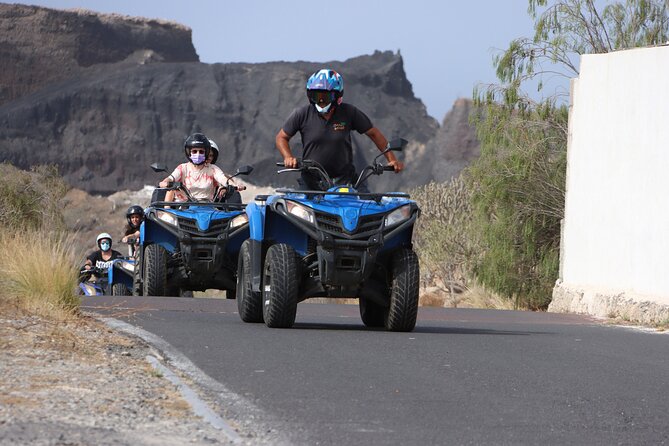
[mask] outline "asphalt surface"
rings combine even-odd
[[[356,305],[300,303],[294,329],[270,329],[261,324],[244,324],[236,314],[236,301],[177,298],[86,298],[83,307],[109,314],[156,334],[183,353],[206,374],[261,409],[274,421],[264,420],[296,444],[323,445],[490,444],[669,444],[669,335],[606,325],[583,316],[505,311],[421,308],[414,333],[393,333],[363,327]]]

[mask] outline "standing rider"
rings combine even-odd
[[[284,160],[284,165],[289,168],[297,168],[297,160],[290,149],[289,140],[300,131],[303,147],[302,158],[316,161],[323,167],[329,176],[339,184],[355,183],[356,173],[353,163],[351,130],[366,134],[381,152],[388,147],[388,141],[379,129],[375,128],[367,116],[355,106],[342,102],[343,92],[343,79],[338,73],[330,69],[321,69],[312,75],[305,84],[309,104],[294,110],[276,136],[276,145]],[[302,171],[302,186],[312,190],[320,189],[317,176],[311,172]],[[397,159],[392,151],[385,154],[389,165],[393,166],[396,173],[404,169],[404,164]]]

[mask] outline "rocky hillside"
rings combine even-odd
[[[345,100],[359,106],[388,137],[401,136],[412,142],[403,156],[409,168],[400,175],[387,174],[373,182],[374,189],[406,189],[457,170],[448,167],[452,158],[467,158],[476,141],[467,122],[469,102],[457,103],[440,128],[413,93],[399,54],[380,52],[343,61],[248,64],[200,64],[190,41],[190,30],[180,25],[143,19],[12,5],[0,5],[0,30],[3,59],[22,60],[23,69],[1,74],[0,87],[4,104],[0,105],[0,148],[3,158],[22,168],[45,163],[56,163],[70,184],[92,193],[109,194],[122,189],[141,189],[144,184],[153,184],[162,177],[148,170],[148,164],[158,161],[171,167],[184,160],[182,145],[185,136],[199,130],[216,140],[223,151],[218,163],[227,172],[242,164],[253,164],[256,169],[249,180],[262,185],[293,184],[294,177],[276,176],[274,162],[279,159],[273,138],[292,109],[305,103],[304,82],[310,73],[326,65],[342,72],[346,83]],[[354,139],[359,166],[378,152],[369,139],[358,134]],[[33,29],[29,35],[16,32],[20,20]],[[295,153],[300,151],[299,136],[292,140]]]
[[[434,137],[427,143],[426,154],[439,154],[433,157],[427,155],[424,159],[429,167],[430,176],[435,181],[440,182],[445,181],[456,175],[473,160],[480,155],[480,145],[473,128],[468,121],[473,105],[471,100],[461,98],[456,101],[453,107],[445,117],[441,126]]]
[[[3,62],[3,67],[0,71],[0,104],[7,102],[37,90],[53,82],[73,77],[96,65],[116,63],[129,59],[138,61],[149,58],[169,62],[195,62],[199,60],[191,41],[191,30],[180,24],[156,20],[140,19],[115,15],[101,14],[79,10],[63,11],[31,6],[0,4],[0,58]]]

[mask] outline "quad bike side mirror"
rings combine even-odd
[[[167,169],[165,165],[158,163],[154,163],[150,165],[151,169],[155,172],[167,172]]]
[[[408,142],[406,139],[401,138],[397,138],[392,140],[388,143],[388,149],[392,151],[403,151],[403,149],[407,146]]]
[[[246,175],[250,174],[253,170],[254,169],[253,166],[247,165],[237,168],[236,175]]]

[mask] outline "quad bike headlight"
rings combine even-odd
[[[387,227],[395,225],[400,223],[408,219],[411,215],[411,206],[407,204],[407,205],[402,206],[388,214],[385,219],[384,225]]]
[[[162,221],[170,225],[174,226],[178,226],[178,221],[176,217],[172,214],[168,212],[161,210],[156,210],[156,216]]]
[[[230,226],[229,224],[230,229],[234,229],[235,228],[240,227],[248,223],[248,214],[247,216],[246,212],[235,217],[230,221]]]
[[[291,201],[286,201],[286,207],[289,213],[295,216],[312,224],[315,224],[315,219],[314,214],[312,210],[306,207]]]

